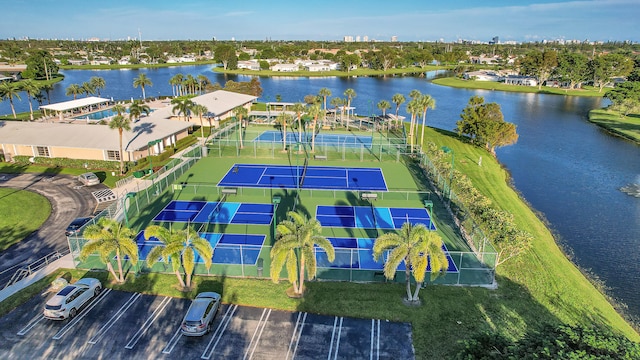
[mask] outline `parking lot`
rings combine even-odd
[[[357,319],[223,304],[209,333],[198,339],[180,335],[179,326],[191,300],[124,292],[106,289],[71,320],[55,321],[44,319],[42,315],[43,306],[50,294],[36,296],[0,319],[0,358],[97,359],[105,358],[168,359],[408,359],[414,358],[410,324],[368,319]]]

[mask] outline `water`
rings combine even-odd
[[[483,96],[487,102],[500,103],[506,120],[515,123],[520,137],[517,144],[498,149],[497,156],[512,174],[514,185],[534,208],[544,214],[551,224],[552,229],[575,254],[575,260],[582,268],[589,269],[611,287],[613,296],[628,305],[630,314],[640,317],[640,293],[637,286],[640,279],[640,199],[623,194],[618,188],[633,183],[640,183],[639,146],[609,135],[586,121],[589,110],[605,106],[607,100],[563,96],[511,93],[481,90],[458,89],[434,85],[422,77],[406,76],[395,76],[383,78],[290,78],[286,77],[260,78],[264,92],[259,101],[275,101],[277,95],[290,102],[302,101],[306,94],[316,94],[321,87],[329,88],[335,96],[343,97],[344,89],[353,88],[358,95],[351,102],[360,116],[380,112],[375,106],[380,99],[390,100],[394,93],[407,94],[415,88],[436,98],[436,109],[428,111],[427,120],[428,125],[452,131],[469,98],[474,95]],[[106,71],[84,70],[65,71],[66,80],[57,84],[52,94],[52,102],[71,100],[63,93],[68,84],[88,81],[91,76],[103,76],[107,85],[100,95],[117,99],[140,99],[142,94],[140,89],[132,88],[133,79],[142,71],[150,77],[155,85],[146,88],[147,96],[168,95],[172,93],[169,78],[178,73],[207,76],[211,81],[223,84],[228,80],[247,81],[250,77],[221,75],[213,72],[210,66],[185,66],[171,68]],[[11,113],[7,101],[0,103],[0,114]],[[24,101],[16,104],[17,111],[28,111],[28,104]],[[401,106],[400,114],[406,116],[406,103]],[[394,103],[387,113],[395,113]]]

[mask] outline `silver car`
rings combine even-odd
[[[98,279],[92,278],[83,278],[73,284],[68,285],[62,289],[54,296],[47,301],[44,308],[44,317],[54,320],[63,320],[69,318],[73,318],[84,305],[99,294],[102,288],[101,283]]]
[[[78,176],[78,181],[81,183],[85,186],[91,186],[100,184],[100,180],[98,176],[94,173],[92,172],[87,172],[89,173],[85,173]]]
[[[181,324],[181,331],[184,336],[202,336],[211,331],[211,324],[220,306],[220,302],[221,298],[220,294],[213,292],[204,292],[198,294],[191,304]]]

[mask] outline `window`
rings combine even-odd
[[[120,159],[120,153],[121,152],[117,151],[108,150],[106,156],[107,154],[107,160],[115,160],[119,161]]]
[[[49,147],[39,146],[37,146],[36,149],[36,155],[40,157],[50,157]]]

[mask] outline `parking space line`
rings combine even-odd
[[[288,360],[289,358],[294,359],[295,357],[303,328],[306,321],[307,313],[306,312],[302,313],[298,313],[298,315],[292,336],[289,346],[287,354],[285,359]],[[292,353],[292,346],[295,341],[295,345]]]
[[[239,305],[234,304],[234,305],[229,306],[222,320],[216,329],[213,336],[207,345],[202,355],[201,354],[201,359],[207,360],[211,358],[213,352],[220,341],[227,327],[235,313]],[[211,347],[213,340],[217,340],[215,342]]]
[[[162,351],[163,354],[170,354],[182,336],[181,329],[179,326],[178,328],[170,340]]]
[[[379,320],[372,319],[371,328],[371,343],[370,356],[370,360],[374,360],[374,350],[376,354],[375,359],[378,360],[379,358],[379,354],[380,332],[380,320],[378,319]]]
[[[334,346],[334,338],[335,340],[335,353],[333,357],[334,360],[337,359],[337,358],[339,347],[341,333],[343,322],[344,317],[340,317],[339,326],[338,325],[338,317],[335,317],[333,330],[332,334],[331,343],[328,356],[328,360],[332,359],[332,355]],[[338,333],[336,337],[336,334],[336,328],[338,328]]]
[[[29,323],[16,334],[19,336],[23,336],[25,335],[34,327],[41,321],[45,319],[44,315],[40,314],[29,321]]]
[[[141,297],[141,293],[134,293],[121,307],[98,331],[88,342],[90,344],[96,344],[102,337],[125,312]]]
[[[140,328],[129,341],[126,345],[125,348],[130,350],[133,349],[139,340],[155,321],[164,310],[165,308],[171,300],[169,297],[165,297],[154,311],[146,320],[141,326]]]
[[[73,319],[57,332],[53,337],[54,340],[59,340],[70,330],[94,308],[100,302],[107,297],[107,295],[112,291],[111,287],[99,294],[98,298],[94,299],[91,303],[85,310],[81,312],[81,314]]]
[[[265,308],[258,323],[258,325],[255,330],[250,343],[247,350],[242,360],[251,359],[259,342],[261,336],[268,321],[268,319],[271,313],[272,309],[267,309]],[[257,339],[256,337],[257,334]]]

